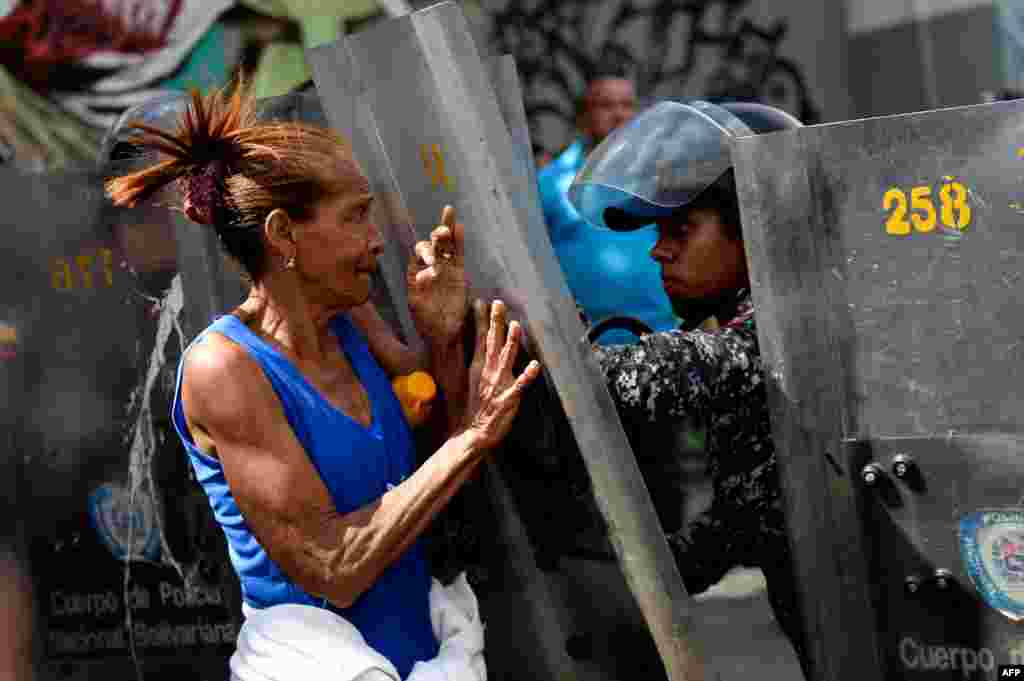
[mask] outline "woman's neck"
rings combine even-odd
[[[320,305],[309,303],[293,282],[261,282],[253,286],[246,301],[236,311],[241,320],[255,331],[285,348],[300,360],[318,361],[332,354],[335,346],[330,327],[330,321],[337,312]]]

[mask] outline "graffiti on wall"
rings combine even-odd
[[[650,96],[693,96],[753,100],[781,107],[809,124],[820,120],[800,66],[779,54],[788,32],[788,23],[781,19],[765,25],[749,18],[750,0],[614,0],[598,3],[585,0],[508,0],[500,6],[490,6],[491,41],[498,52],[515,55],[523,82],[527,111],[536,141],[551,148],[550,135],[539,134],[541,126],[550,131],[552,124],[565,131],[562,139],[554,142],[554,147],[567,142],[575,124],[575,101],[581,93],[588,74],[612,62],[635,76],[639,93]]]

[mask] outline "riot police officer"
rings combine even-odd
[[[806,673],[807,663],[784,518],[744,250],[741,223],[729,148],[730,138],[800,126],[791,115],[770,107],[749,103],[714,104],[661,102],[610,135],[591,155],[570,189],[570,198],[582,216],[598,228],[627,232],[655,222],[659,237],[650,255],[660,266],[663,286],[684,324],[680,329],[649,333],[634,345],[596,346],[594,350],[628,432],[637,433],[689,419],[705,426],[707,468],[715,491],[710,508],[667,537],[689,594],[703,592],[736,566],[758,566],[766,576],[770,600],[780,626],[792,642]],[[633,443],[639,462],[673,456],[671,440],[649,438]]]

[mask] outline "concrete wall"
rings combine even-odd
[[[891,114],[979,103],[984,91],[995,91],[1008,84],[1003,74],[995,5],[975,0],[933,0],[929,2],[900,0],[851,0],[848,11],[850,68],[849,81],[854,116],[858,117]]]
[[[725,0],[464,0],[463,5],[476,25],[484,50],[514,54],[521,71],[534,140],[552,151],[568,142],[573,134],[573,102],[582,90],[586,71],[606,57],[633,64],[643,95],[685,97],[729,96],[752,97],[781,106],[809,122],[824,122],[978,103],[985,92],[1024,85],[1024,79],[1004,55],[1005,35],[998,30],[998,16],[1021,15],[1018,41],[1024,46],[1024,1],[1004,0]],[[433,0],[416,1],[416,6],[431,4]],[[1023,48],[1017,61],[1024,65]]]
[[[683,2],[640,0],[480,0],[479,22],[486,49],[496,53],[511,53],[518,59],[534,141],[553,151],[572,140],[575,100],[582,90],[586,73],[603,59],[616,59],[634,68],[642,95],[665,97],[744,97],[778,105],[808,121],[848,119],[850,110],[845,81],[845,19],[840,2],[713,0]]]

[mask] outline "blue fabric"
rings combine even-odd
[[[654,225],[631,232],[617,232],[592,226],[579,215],[568,199],[568,189],[585,160],[585,148],[582,140],[578,140],[538,173],[540,198],[551,241],[572,294],[592,325],[612,315],[625,315],[639,319],[658,331],[674,330],[679,324],[662,284],[660,266],[649,255],[658,238]],[[633,343],[637,338],[626,331],[609,331],[599,338],[600,345]]]
[[[374,359],[360,333],[344,315],[338,315],[330,323],[372,403],[373,419],[369,430],[332,406],[303,376],[289,360],[232,315],[218,318],[190,345],[189,349],[214,330],[240,345],[258,361],[277,394],[291,428],[309,456],[341,514],[352,512],[380,498],[390,487],[399,484],[415,470],[413,437],[387,376]],[[432,630],[429,609],[431,580],[422,545],[419,541],[391,567],[349,609],[340,609],[303,591],[271,560],[246,523],[229,488],[220,462],[197,448],[187,428],[181,403],[181,376],[187,349],[179,368],[172,418],[198,479],[207,494],[216,519],[224,531],[232,564],[239,577],[245,602],[256,609],[286,603],[314,605],[332,610],[354,624],[371,646],[390,660],[404,679],[416,661],[433,659],[440,649]]]

